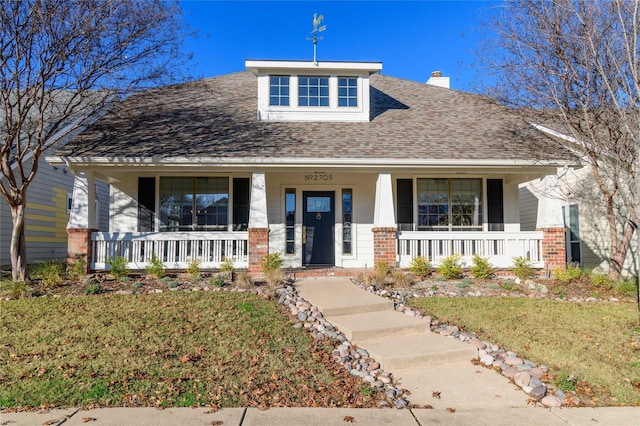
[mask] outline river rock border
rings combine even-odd
[[[324,317],[317,307],[298,295],[296,289],[288,284],[275,290],[278,303],[287,308],[295,320],[293,327],[306,329],[314,339],[320,341],[328,339],[338,342],[332,352],[332,357],[338,364],[342,366],[352,375],[359,378],[376,392],[384,392],[385,397],[379,401],[378,405],[382,408],[390,408],[388,400],[392,402],[393,407],[400,409],[409,406],[408,393],[405,389],[399,388],[396,384],[392,374],[381,369],[380,364],[370,357],[368,351],[349,342],[345,335],[338,330],[328,321]]]
[[[581,402],[580,398],[573,392],[565,392],[550,383],[546,382],[549,368],[520,357],[515,353],[490,342],[481,340],[475,333],[461,331],[457,326],[444,323],[432,319],[430,326],[431,331],[468,343],[476,347],[478,351],[478,357],[475,362],[500,373],[509,379],[526,393],[534,404],[539,403],[546,407],[579,406]],[[419,318],[424,317],[422,312],[406,306],[406,300],[415,297],[431,297],[436,295],[427,293],[426,295],[416,294],[408,290],[392,289],[381,289],[356,279],[351,279],[355,285],[379,296],[390,298],[394,303],[395,310]],[[448,297],[465,296],[452,294]]]

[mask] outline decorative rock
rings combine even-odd
[[[513,377],[514,383],[520,387],[528,386],[531,378],[530,374],[527,372],[521,372],[519,373],[518,373]]]
[[[485,355],[481,357],[480,360],[483,365],[488,366],[493,365],[494,361],[495,361],[493,357],[490,355]]]
[[[517,369],[513,367],[508,366],[502,370],[502,375],[511,379],[517,374],[519,373]]]
[[[379,379],[382,383],[386,384],[390,384],[391,382],[391,378],[389,376],[385,375],[381,375],[380,377],[379,375]]]
[[[406,407],[408,405],[408,401],[407,400],[403,398],[400,398],[394,401],[394,406],[399,409]]]
[[[542,398],[540,402],[544,405],[548,407],[560,407],[562,404],[560,400],[556,397],[552,395],[547,395]]]
[[[545,396],[546,394],[546,388],[543,384],[542,386],[539,386],[531,387],[531,391],[527,393],[532,397],[537,400],[539,400]]]
[[[588,297],[588,298],[584,300],[587,302],[597,302],[597,299],[594,297]]]
[[[293,328],[299,329],[303,327],[303,324],[300,322],[296,323],[293,326]]]
[[[470,339],[472,340],[468,340],[468,343],[474,346],[479,349],[484,349],[486,348],[486,344],[483,342],[479,340],[475,339]]]
[[[379,400],[378,406],[381,408],[390,408],[388,403],[384,400],[380,401]]]
[[[544,373],[541,367],[532,367],[530,371],[531,376],[537,378],[541,378]]]
[[[300,321],[305,321],[308,317],[308,315],[304,312],[300,311],[297,316]]]
[[[523,360],[517,357],[508,356],[504,361],[505,363],[506,364],[510,366],[514,366],[523,364]]]
[[[363,348],[358,348],[357,351],[357,353],[364,357],[369,357],[369,354],[367,350]]]
[[[115,292],[115,294],[120,295],[128,295],[133,294],[133,291],[127,290],[119,290]]]
[[[380,368],[380,364],[377,362],[371,362],[367,368],[367,371],[372,372],[370,371],[376,370]]]

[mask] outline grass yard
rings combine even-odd
[[[558,380],[569,375],[574,375],[578,380],[578,391],[590,398],[591,402],[597,405],[640,405],[640,326],[638,322],[637,303],[581,303],[508,297],[473,297],[461,298],[432,297],[411,299],[410,305],[439,320],[478,334],[480,338],[493,342],[530,360],[551,367],[550,374]]]
[[[130,296],[114,295],[55,298],[34,298],[0,302],[0,408],[52,406],[211,406],[216,407],[331,406],[377,407],[377,398],[360,391],[361,382],[333,363],[328,350],[317,346],[304,330],[296,329],[274,302],[249,293],[225,292],[167,292],[162,294]]]

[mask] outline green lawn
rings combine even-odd
[[[326,348],[319,349],[304,330],[295,329],[274,302],[249,293],[223,292],[172,292],[154,295],[126,296],[116,295],[26,299],[0,302],[0,407],[75,406],[185,406],[208,405],[221,407],[238,406],[377,406],[376,396],[366,397],[357,389],[362,383],[334,365]]]
[[[507,297],[457,298],[433,297],[412,299],[410,305],[441,321],[458,326],[535,362],[550,366],[553,377],[572,374],[580,380],[579,388],[587,394],[591,394],[593,402],[598,405],[640,405],[640,332],[637,305],[633,303],[580,303]]]

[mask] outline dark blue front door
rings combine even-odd
[[[335,192],[331,191],[303,191],[303,229],[305,234],[303,237],[303,265],[329,265],[333,266],[335,263],[334,238],[335,216]]]

